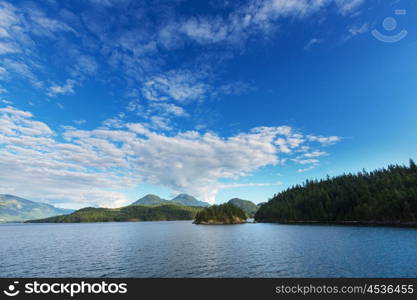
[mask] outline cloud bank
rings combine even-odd
[[[141,123],[118,123],[117,128],[109,126],[90,130],[79,130],[71,126],[65,127],[61,133],[54,131],[46,124],[35,119],[32,113],[9,106],[0,109],[0,168],[5,171],[0,173],[0,191],[26,196],[27,195],[53,203],[75,203],[111,207],[116,207],[127,204],[127,198],[120,190],[135,186],[142,182],[165,186],[177,192],[190,193],[207,202],[214,203],[217,192],[222,188],[237,186],[240,184],[223,184],[222,179],[235,180],[247,176],[265,166],[281,164],[283,157],[294,156],[296,162],[302,165],[317,165],[320,157],[326,153],[319,149],[335,143],[341,139],[335,136],[329,137],[302,134],[287,126],[269,127],[258,127],[246,132],[227,137],[221,137],[212,132],[201,133],[194,131],[187,131],[169,136],[155,132]]]

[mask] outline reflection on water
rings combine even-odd
[[[396,228],[305,225],[251,224],[216,226],[193,225],[190,221],[171,222],[103,223],[79,224],[5,224],[0,226],[0,277],[415,277],[417,269],[417,230]]]

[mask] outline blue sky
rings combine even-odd
[[[417,4],[412,1],[315,0],[217,1],[138,1],[120,0],[46,1],[0,1],[0,169],[0,193],[8,193],[64,207],[102,206],[115,207],[127,204],[150,192],[168,198],[183,191],[211,203],[220,203],[236,197],[262,202],[281,190],[305,180],[382,167],[392,163],[405,163],[417,153],[416,120]]]

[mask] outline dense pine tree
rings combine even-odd
[[[229,224],[240,223],[246,220],[247,217],[244,211],[240,208],[230,203],[226,203],[219,205],[213,205],[207,208],[202,209],[196,214],[194,223],[199,224]]]
[[[322,222],[333,221],[367,221],[390,222],[417,222],[417,165],[411,159],[409,167],[396,165],[391,165],[384,169],[380,169],[372,172],[363,171],[355,175],[349,174],[318,181],[307,180],[304,184],[295,186],[274,196],[269,202],[261,206],[255,216],[255,220],[269,222],[316,221]]]

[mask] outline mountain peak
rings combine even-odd
[[[6,194],[0,194],[0,222],[20,222],[25,221],[30,219],[51,217],[57,215],[68,214],[74,210],[63,209],[55,207],[49,204],[31,201],[14,195]]]
[[[179,194],[174,198],[171,200],[182,198],[193,199],[198,200],[193,196],[185,193],[181,193]]]
[[[169,202],[168,200],[163,199],[156,195],[152,194],[148,194],[143,197],[132,203],[132,205],[157,205]]]
[[[201,206],[203,207],[210,206],[210,204],[206,202],[202,201],[200,201],[193,196],[190,195],[185,193],[181,193],[171,200],[172,201],[188,206]]]
[[[157,198],[162,199],[160,197],[154,194],[148,194],[143,197],[139,199],[148,198]]]
[[[240,208],[250,217],[251,217],[254,215],[258,208],[256,204],[249,200],[246,200],[238,198],[233,198],[228,201],[228,203],[232,204]]]
[[[132,203],[132,205],[151,205],[172,204],[179,204],[187,206],[208,206],[211,204],[201,201],[197,200],[196,198],[190,195],[183,193],[181,193],[171,200],[169,200],[163,199],[158,196],[153,194],[149,194],[143,197]]]

